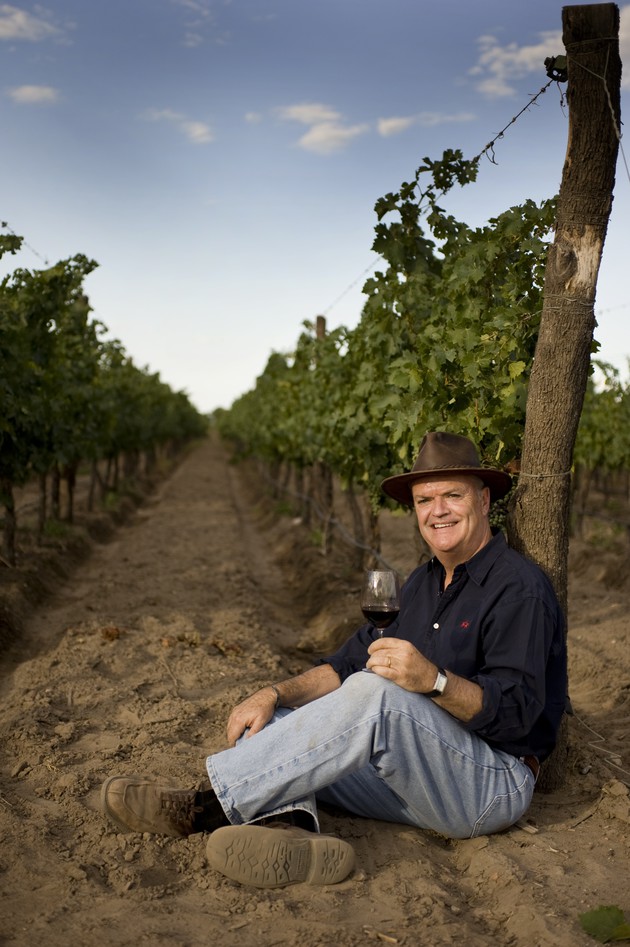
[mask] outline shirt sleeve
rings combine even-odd
[[[477,674],[470,678],[483,689],[483,702],[481,711],[466,723],[467,728],[490,742],[502,744],[517,744],[528,736],[546,706],[546,670],[551,648],[559,641],[558,615],[557,610],[550,608],[543,599],[531,595],[497,603],[483,637],[483,660]]]
[[[369,622],[361,626],[332,656],[321,659],[319,663],[325,663],[330,664],[339,676],[342,683],[352,674],[364,668],[368,658],[368,648],[375,638],[376,634],[375,628]]]

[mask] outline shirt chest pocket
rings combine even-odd
[[[479,666],[480,658],[480,636],[478,615],[473,611],[464,615],[450,616],[443,616],[444,620],[438,623],[440,627],[433,632],[440,638],[439,651],[443,656],[445,665],[455,672],[465,674],[470,673]]]

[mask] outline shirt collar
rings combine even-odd
[[[455,576],[465,569],[470,577],[477,585],[481,585],[495,562],[505,549],[506,541],[503,533],[499,530],[492,528],[493,535],[490,541],[469,560],[462,564],[458,565],[454,571]],[[429,569],[437,571],[438,575],[443,571],[443,566],[435,555],[429,562]]]

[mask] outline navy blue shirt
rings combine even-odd
[[[517,756],[536,755],[542,762],[552,751],[567,700],[567,664],[564,618],[552,587],[543,570],[508,546],[500,531],[472,559],[456,568],[451,584],[443,590],[445,571],[436,557],[413,571],[402,588],[400,616],[385,633],[409,641],[434,664],[478,684],[483,690],[483,709],[464,725],[494,747]],[[368,658],[367,649],[377,635],[372,625],[366,623],[333,655],[324,659],[343,679],[364,667]]]

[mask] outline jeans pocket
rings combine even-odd
[[[533,792],[533,780],[528,779],[516,788],[512,792],[497,794],[480,815],[473,827],[470,837],[491,834],[505,830],[515,823],[526,812],[530,805]]]

